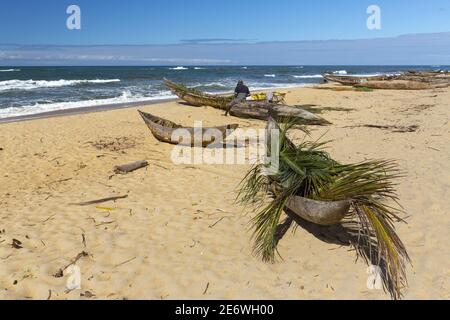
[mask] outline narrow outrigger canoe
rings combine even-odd
[[[156,139],[162,142],[178,145],[184,145],[194,147],[206,147],[218,144],[222,145],[227,136],[237,129],[240,125],[236,124],[207,128],[201,128],[201,132],[197,132],[199,129],[192,127],[184,127],[168,120],[138,110],[139,113],[150,130]]]

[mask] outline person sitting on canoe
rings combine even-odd
[[[232,107],[237,104],[243,101],[248,97],[251,95],[249,88],[246,86],[242,80],[239,80],[237,85],[235,89],[235,97],[233,101],[228,105],[225,115],[226,116],[228,115]]]

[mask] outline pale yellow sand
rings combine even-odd
[[[388,295],[380,291],[369,291],[366,286],[366,267],[349,248],[324,242],[301,228],[287,234],[278,246],[285,262],[272,265],[263,263],[252,256],[248,222],[253,214],[234,204],[235,189],[250,166],[176,166],[169,161],[172,146],[157,142],[143,123],[135,109],[120,110],[0,125],[0,217],[0,268],[0,299],[80,299],[80,294],[89,291],[98,299],[387,299]],[[344,163],[379,157],[396,159],[407,174],[398,187],[401,202],[409,214],[408,225],[399,225],[398,232],[409,250],[415,267],[408,267],[410,287],[405,293],[407,299],[450,299],[449,229],[450,200],[450,90],[408,92],[404,91],[342,92],[305,88],[290,90],[288,103],[314,104],[324,107],[354,108],[352,112],[332,111],[322,114],[334,125],[312,129],[314,138],[328,131],[326,138],[335,140],[328,149],[334,157]],[[263,122],[224,117],[220,111],[209,108],[192,108],[172,102],[141,108],[189,126],[202,118],[207,126],[235,122],[245,127],[265,127]],[[66,293],[66,277],[56,278],[52,275],[83,251],[92,255],[77,262],[82,272],[82,289]],[[150,161],[149,167],[124,176],[113,175],[112,166],[142,159]],[[81,207],[68,204],[117,195],[128,195],[127,199],[100,205],[116,209],[110,212],[91,206]],[[421,126],[415,133],[397,133],[367,128],[345,128],[361,124]],[[120,138],[122,150],[98,150],[90,144],[100,140],[109,141]],[[11,247],[12,238],[23,242],[23,250]]]

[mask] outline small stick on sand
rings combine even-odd
[[[209,288],[210,284],[209,282],[208,282],[204,292],[203,291],[203,295],[207,295],[206,294]]]
[[[103,203],[106,202],[113,201],[121,199],[124,199],[128,197],[128,195],[123,195],[125,196],[120,196],[105,198],[102,199],[85,202],[79,203],[71,203],[70,205],[82,206],[86,206]]]
[[[137,257],[134,257],[130,259],[114,266],[114,268],[116,268],[126,264],[130,262],[135,260]]]
[[[73,179],[74,178],[66,178],[68,179],[63,179],[55,181],[48,183],[48,185],[50,185],[60,183],[69,181]]]
[[[223,220],[226,218],[224,217],[223,217],[220,219],[212,225],[209,226],[209,228],[213,228]]]
[[[41,222],[44,223],[45,223],[52,219],[52,218],[56,216],[56,214],[52,215],[43,221]]]
[[[107,225],[115,223],[117,221],[111,221],[109,222],[104,222],[96,225],[96,227],[103,226],[103,225]]]

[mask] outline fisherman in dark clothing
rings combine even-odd
[[[227,117],[231,109],[234,105],[238,104],[243,101],[249,96],[250,96],[250,91],[248,87],[246,86],[242,80],[239,80],[237,85],[235,89],[235,99],[227,106],[227,110],[225,114]]]
[[[245,94],[245,98],[249,96],[250,96],[250,91],[248,87],[246,86],[242,80],[240,80],[237,85],[235,89],[235,97],[238,97],[240,93],[241,94]]]

